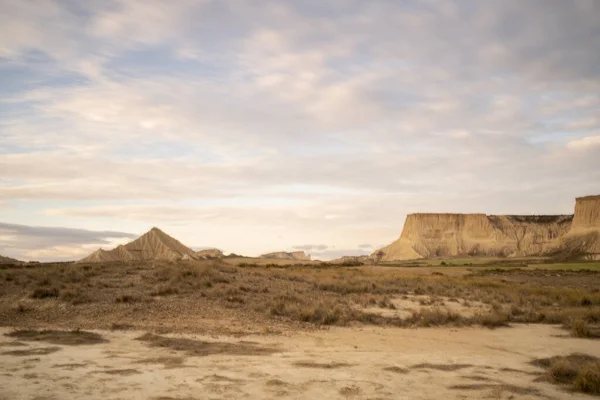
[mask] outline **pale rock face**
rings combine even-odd
[[[366,254],[361,256],[343,256],[339,258],[332,260],[328,261],[328,263],[333,264],[355,263],[370,264],[378,263],[379,259],[375,256],[371,255],[367,256]]]
[[[525,256],[548,255],[576,256],[581,258],[592,259],[600,258],[600,196],[590,196],[576,199],[575,215],[533,216],[469,214],[408,214],[400,239],[372,254],[380,256],[382,261],[406,260],[424,258],[464,256]]]
[[[78,262],[85,263],[108,262],[120,262],[143,261],[155,260],[174,261],[184,259],[196,259],[195,252],[178,241],[157,228],[153,228],[137,239],[125,245],[120,245],[113,250],[107,251],[100,249]]]
[[[222,251],[218,249],[204,249],[206,250],[201,250],[196,252],[195,254],[197,258],[205,258],[203,259],[212,258],[222,258],[224,255]]]
[[[260,258],[269,259],[297,260],[300,261],[311,261],[311,256],[306,254],[304,251],[296,251],[294,252],[276,252],[264,254],[260,256]]]

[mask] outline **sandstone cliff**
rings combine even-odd
[[[119,261],[123,262],[138,261],[161,260],[174,261],[184,259],[195,259],[196,255],[193,250],[185,246],[178,241],[157,228],[153,228],[137,239],[125,245],[119,245],[115,249],[108,251],[100,249],[91,254],[87,257],[77,262],[83,263],[114,262]]]
[[[311,256],[306,254],[304,251],[296,251],[294,252],[276,252],[264,254],[260,256],[260,258],[269,259],[297,260],[300,261],[311,261]]]
[[[372,253],[381,257],[381,261],[405,260],[422,258],[468,256],[523,256],[552,255],[593,259],[600,258],[600,196],[590,196],[576,199],[575,215],[534,216],[469,214],[412,214],[407,216],[403,230],[399,239],[388,246]]]

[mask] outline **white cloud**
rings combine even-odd
[[[567,145],[568,148],[574,150],[585,150],[599,148],[600,146],[600,135],[596,136],[585,137],[581,139],[573,140],[568,142]]]

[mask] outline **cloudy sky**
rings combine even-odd
[[[0,3],[0,254],[27,260],[77,259],[99,247],[109,248],[157,226],[193,248],[212,247],[249,255],[278,250],[304,249],[321,258],[366,253],[399,237],[405,215],[412,212],[476,212],[521,214],[572,213],[575,196],[600,193],[600,0],[509,0],[503,1],[365,0],[14,0]]]

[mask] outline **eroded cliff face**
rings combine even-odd
[[[424,258],[466,256],[530,256],[559,254],[563,256],[576,255],[585,258],[600,258],[600,196],[590,196],[576,199],[575,215],[532,216],[469,214],[412,214],[407,216],[404,228],[399,239],[388,246],[374,253],[379,255],[382,261],[402,260]]]
[[[135,240],[125,245],[119,245],[115,249],[107,251],[102,249],[96,251],[78,262],[87,263],[144,261],[157,260],[174,261],[184,259],[196,259],[195,252],[178,241],[157,228],[152,228],[151,230]]]
[[[582,197],[576,199],[575,212],[571,228],[567,235],[563,238],[557,252],[559,256],[567,257],[571,255],[584,259],[595,260],[600,260],[600,195]]]
[[[595,230],[600,229],[600,195],[595,196],[590,196],[578,198],[576,199],[575,210],[572,227],[574,232],[578,231]]]

